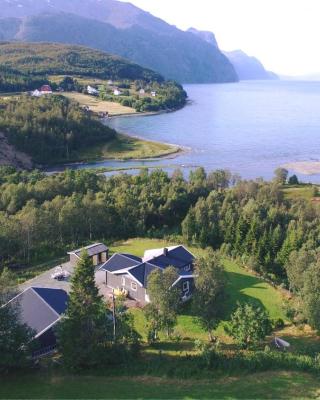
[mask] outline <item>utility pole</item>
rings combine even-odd
[[[114,291],[112,291],[112,304],[113,320],[113,338],[115,344],[116,342],[116,308]]]

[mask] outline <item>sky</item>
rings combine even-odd
[[[159,17],[181,29],[186,29],[192,26],[201,30],[208,30],[214,32],[221,49],[227,50],[241,49],[247,53],[260,59],[266,68],[280,74],[295,76],[320,73],[320,0],[129,0],[135,5]]]

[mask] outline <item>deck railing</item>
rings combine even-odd
[[[52,346],[48,346],[41,349],[33,352],[32,357],[34,359],[38,359],[49,355],[52,354],[57,351],[57,346],[55,345],[50,345]]]

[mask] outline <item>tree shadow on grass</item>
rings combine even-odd
[[[243,290],[252,288],[265,291],[268,289],[262,286],[264,283],[262,280],[256,277],[233,272],[226,271],[227,281],[227,296],[224,304],[225,310],[225,320],[229,319],[232,313],[236,308],[238,302],[242,304],[247,303],[260,307],[264,310],[268,311],[264,305],[261,300],[244,293],[243,294]],[[182,315],[184,315],[196,317],[192,309],[192,300],[182,305],[180,313]]]

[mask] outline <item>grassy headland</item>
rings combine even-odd
[[[79,152],[74,160],[77,161],[96,161],[109,159],[110,160],[140,160],[154,158],[159,158],[173,155],[181,151],[180,147],[163,143],[151,141],[148,141],[121,134],[117,134],[115,138],[103,144],[91,147]]]

